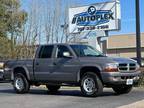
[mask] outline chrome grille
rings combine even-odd
[[[120,63],[118,67],[118,69],[121,73],[122,72],[135,71],[136,69],[136,64],[134,63]]]

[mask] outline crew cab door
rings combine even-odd
[[[53,80],[60,81],[76,81],[77,79],[77,73],[79,70],[79,61],[75,56],[71,49],[69,49],[71,48],[65,45],[57,45],[57,47],[55,53],[55,58],[53,64],[54,64],[54,68],[52,73],[51,75],[53,79]]]
[[[44,81],[51,80],[51,76],[50,75],[53,69],[53,60],[52,55],[54,50],[54,46],[52,45],[46,45],[42,46],[38,49],[37,54],[38,52],[36,59],[35,57],[34,66],[34,75],[36,80]]]

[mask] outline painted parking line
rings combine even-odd
[[[119,108],[144,108],[144,100],[140,100],[142,101],[138,101],[136,102],[131,104],[118,107]]]

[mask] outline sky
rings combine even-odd
[[[136,30],[135,25],[136,20],[135,15],[135,0],[120,0],[121,8],[121,30],[119,31],[113,31],[109,33],[113,35],[116,34],[128,34],[135,33]],[[70,1],[72,3],[73,3],[79,6],[87,5],[100,2],[113,1],[111,0],[67,0]],[[140,0],[140,20],[141,28],[141,32],[144,32],[144,19],[143,21],[144,17],[144,0]],[[28,12],[28,9],[26,8],[29,4],[30,0],[22,0],[22,5],[23,9],[27,10]]]

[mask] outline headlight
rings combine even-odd
[[[141,66],[144,66],[144,62],[143,63],[142,61]]]
[[[136,66],[136,70],[140,70],[140,66],[137,62]]]
[[[106,72],[118,72],[118,64],[116,63],[108,63],[110,64],[106,64],[106,66],[104,70]]]

